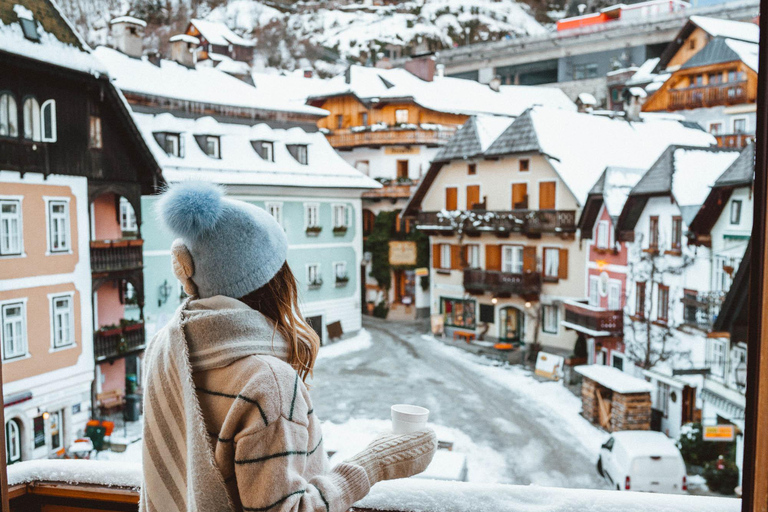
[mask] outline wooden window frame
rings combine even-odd
[[[526,158],[527,159],[520,159],[519,162],[519,172],[529,172],[530,170],[530,160]]]
[[[648,241],[648,251],[658,251],[659,243],[659,216],[649,216]]]
[[[639,281],[635,283],[635,309],[634,316],[639,319],[644,319],[646,311],[645,310],[645,305],[647,298],[647,283],[644,281]]]
[[[683,220],[681,216],[672,216],[671,239],[671,248],[670,252],[673,253],[680,254],[682,250],[683,224]]]
[[[477,173],[477,164],[475,163],[469,163],[467,169],[468,167],[468,171],[467,174],[470,175],[476,175]]]
[[[659,323],[660,322],[666,325],[669,321],[670,303],[669,286],[660,284],[657,287],[656,319]],[[665,295],[665,301],[662,302],[662,291]],[[663,309],[664,315],[661,315],[662,311],[662,305]]]

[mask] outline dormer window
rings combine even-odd
[[[198,144],[204,153],[210,157],[219,159],[221,158],[220,147],[220,137],[211,135],[196,135],[195,137]]]
[[[304,165],[308,165],[308,146],[305,144],[290,144],[286,146],[288,150],[291,154],[300,164]]]
[[[183,141],[181,134],[177,133],[161,132],[157,132],[152,134],[161,147],[169,156],[182,157],[185,155],[182,147]]]
[[[251,141],[252,146],[258,155],[265,161],[274,162],[274,143],[270,141]]]
[[[14,11],[17,16],[25,38],[34,42],[40,42],[40,37],[37,28],[37,24],[31,11],[22,5],[18,4],[14,6]]]

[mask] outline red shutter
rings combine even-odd
[[[485,246],[486,264],[486,270],[493,271],[501,271],[501,246],[493,244],[488,244]]]

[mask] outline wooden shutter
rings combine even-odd
[[[437,269],[441,268],[440,265],[440,261],[441,245],[439,244],[433,244],[432,249],[433,262],[432,264],[433,268]]]
[[[568,249],[559,249],[559,266],[558,277],[561,279],[567,279],[568,275]]]
[[[457,245],[451,245],[451,270],[462,270],[461,259],[461,246]]]
[[[512,209],[527,209],[527,183],[517,183],[512,185]]]
[[[554,210],[555,208],[556,182],[552,181],[548,182],[540,182],[539,187],[539,210]]]
[[[488,244],[485,246],[486,264],[486,270],[493,271],[501,271],[501,246],[493,244]]]
[[[447,187],[446,190],[446,210],[452,211],[453,210],[457,210],[458,206],[457,199],[457,187]]]
[[[536,272],[536,246],[527,246],[523,248],[523,272],[527,273]]]
[[[466,189],[466,209],[469,210],[473,209],[474,205],[479,204],[480,202],[480,185],[468,185]]]

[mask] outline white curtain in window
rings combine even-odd
[[[14,137],[18,137],[18,120],[17,107],[15,99],[12,95],[7,93],[0,95],[0,136]]]
[[[24,137],[26,140],[41,141],[41,132],[40,121],[41,117],[40,112],[40,106],[38,102],[35,98],[28,98],[24,101],[23,108],[23,115]]]

